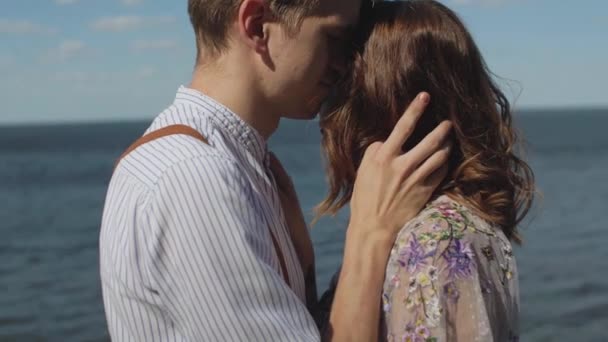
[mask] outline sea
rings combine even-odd
[[[109,341],[102,303],[98,265],[98,240],[103,203],[114,161],[128,145],[144,132],[150,120],[135,122],[95,123],[13,126],[0,126],[0,341]],[[608,213],[608,109],[548,109],[516,112],[515,121],[526,143],[526,158],[534,170],[540,195],[532,211],[521,227],[526,242],[515,250],[520,270],[522,341],[608,341],[608,224],[603,215]],[[291,174],[308,218],[312,218],[312,208],[323,199],[326,189],[319,144],[320,136],[317,122],[285,121],[269,143]],[[323,219],[311,229],[317,257],[318,286],[324,289],[341,261],[348,212],[344,212],[333,218]]]

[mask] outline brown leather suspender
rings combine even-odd
[[[115,165],[116,167],[120,161],[130,153],[142,145],[162,137],[179,134],[193,137],[201,141],[206,144],[209,144],[205,137],[201,135],[198,131],[191,127],[184,125],[171,125],[149,133],[140,138],[136,141],[120,156]],[[290,288],[291,285],[284,257],[277,239],[271,228],[269,226],[269,230],[271,237],[281,268],[283,279]]]
[[[129,154],[134,150],[142,145],[162,137],[179,134],[183,135],[187,135],[195,138],[207,144],[208,144],[207,140],[197,131],[191,127],[184,125],[171,125],[166,127],[165,127],[147,134],[141,137],[132,144],[118,159],[115,164],[115,166],[125,157]]]

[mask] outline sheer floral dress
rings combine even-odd
[[[501,230],[493,227],[464,206],[446,196],[442,196],[429,204],[418,216],[403,227],[393,247],[387,267],[382,299],[383,320],[381,326],[381,340],[405,342],[430,342],[519,341],[519,297],[517,268],[510,243]],[[321,312],[329,312],[336,281],[321,300]],[[320,325],[323,330],[327,323],[320,319]]]

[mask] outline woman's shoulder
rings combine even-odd
[[[428,203],[426,207],[413,219],[404,225],[399,234],[397,240],[410,239],[412,235],[420,239],[426,240],[430,239],[439,241],[446,240],[466,240],[471,243],[489,238],[493,239],[506,240],[502,230],[483,219],[465,204],[455,200],[448,196],[442,195]]]
[[[397,238],[393,247],[387,269],[389,275],[403,271],[413,274],[419,273],[426,266],[434,265],[443,270],[448,269],[450,274],[458,278],[464,278],[478,268],[489,270],[499,275],[502,283],[515,277],[515,265],[511,243],[505,235],[502,230],[484,220],[463,204],[447,196],[441,196],[428,204],[418,216],[404,225]]]
[[[446,262],[455,261],[470,260],[470,266],[483,267],[504,268],[505,277],[511,278],[515,270],[504,265],[510,264],[513,256],[511,243],[499,227],[493,225],[483,219],[464,204],[445,195],[437,198],[430,202],[415,218],[404,225],[399,234],[392,249],[388,267],[388,271],[395,271],[406,264],[411,266],[405,268],[410,272],[418,270],[411,265],[419,264],[415,260],[435,260],[439,257]]]

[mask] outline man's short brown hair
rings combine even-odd
[[[188,10],[191,22],[195,33],[198,53],[204,51],[205,55],[213,55],[221,52],[226,48],[227,42],[227,34],[229,26],[236,16],[237,12],[242,0],[188,0]],[[303,18],[313,13],[317,8],[321,0],[267,0],[271,10],[279,20],[286,24],[287,30],[293,30],[297,29]]]

